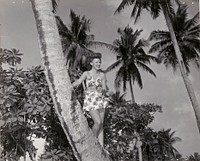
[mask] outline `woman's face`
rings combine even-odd
[[[101,65],[101,59],[99,58],[94,58],[91,62],[92,68],[98,70],[100,69]]]

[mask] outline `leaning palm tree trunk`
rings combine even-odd
[[[93,136],[92,130],[88,126],[87,121],[82,112],[79,102],[76,101],[75,104],[71,104],[71,99],[72,88],[68,73],[66,69],[66,64],[65,59],[63,53],[57,26],[54,14],[52,12],[52,4],[51,0],[29,0],[31,1],[38,32],[40,41],[42,62],[45,68],[45,73],[49,88],[54,104],[54,106],[62,127],[66,135],[74,153],[74,155],[78,161],[110,161],[109,157],[104,151],[102,147],[98,142],[98,139]]]
[[[167,10],[166,7],[167,6],[161,5],[162,6],[162,10],[170,33],[171,38],[173,42],[173,44],[175,51],[178,62],[179,68],[186,88],[191,102],[193,107],[196,118],[198,129],[200,134],[200,107],[196,98],[194,91],[192,87],[192,85],[189,79],[186,71],[185,66],[183,62],[179,46],[175,35],[174,31],[169,14],[168,8]]]

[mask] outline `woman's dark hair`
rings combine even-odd
[[[99,53],[93,53],[90,57],[90,63],[93,59],[97,58],[101,59],[102,57],[101,53],[97,52]]]

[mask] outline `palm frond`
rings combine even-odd
[[[133,41],[136,41],[137,39],[140,35],[143,30],[142,29],[138,30],[139,29],[135,30],[135,32],[133,34]]]
[[[69,66],[70,68],[73,67],[73,65],[76,59],[76,54],[75,53],[77,46],[75,44],[71,44],[64,53],[64,54],[66,58],[67,63],[69,60],[70,62]]]
[[[115,84],[114,82],[116,90],[118,90],[121,86],[121,82],[123,77],[123,73],[121,69],[120,71],[121,67],[117,72],[115,78],[115,82],[114,80]]]
[[[92,47],[96,48],[100,47],[104,47],[114,52],[115,52],[115,46],[114,45],[99,41],[91,41],[88,43],[88,47]]]
[[[135,5],[133,10],[131,14],[131,17],[135,18],[134,24],[135,23],[136,23],[140,17],[141,15],[142,9],[143,11],[143,5],[142,7],[141,1],[136,1]],[[135,13],[136,9],[137,11],[137,13]],[[137,9],[134,8],[136,8],[137,6]],[[133,11],[134,11],[135,12],[133,12]]]
[[[168,11],[168,12],[171,19],[173,15],[174,17],[175,13],[174,8],[172,3],[171,0],[168,0],[163,2],[166,10]],[[161,3],[162,3],[162,2],[161,1]]]
[[[121,40],[117,39],[115,41],[114,39],[113,46],[118,47],[123,46],[123,42]]]
[[[68,41],[72,41],[73,37],[70,31],[63,22],[59,16],[55,16],[57,25],[58,27],[59,33],[61,37],[70,40]]]
[[[154,76],[155,78],[156,76],[156,75],[153,70],[152,70],[145,64],[141,62],[137,62],[137,65],[147,72]]]
[[[137,61],[141,61],[141,62],[150,64],[150,60],[151,61],[158,63],[159,63],[159,61],[157,57],[150,55],[146,54],[144,55],[136,56]]]
[[[162,40],[153,44],[149,50],[149,53],[151,53],[159,51],[167,47],[167,46],[171,46],[172,44],[171,39],[167,40],[169,39],[165,40]]]
[[[197,50],[200,54],[200,39],[191,37],[187,36],[189,37],[185,37],[184,40],[184,41],[181,46],[188,46],[186,47],[191,48],[191,51],[193,47],[193,50]],[[189,55],[191,54],[186,54]]]
[[[181,4],[180,0],[175,0],[176,3],[179,7]]]
[[[173,56],[165,57],[163,58],[163,62],[166,68],[169,69],[167,68],[172,67],[173,71],[176,72],[178,67],[178,60],[177,59],[173,59],[175,58],[173,57],[176,56],[174,52],[173,55],[175,56]],[[172,54],[172,53],[170,54],[171,56]],[[185,62],[184,64],[186,64]]]
[[[70,59],[70,54],[75,52],[77,46],[75,45],[77,44],[71,44],[64,52],[64,56],[68,59],[66,60]]]
[[[193,27],[188,29],[185,33],[185,35],[192,35],[198,37],[199,37],[200,29],[200,24],[197,25]]]
[[[166,47],[160,50],[157,56],[158,59],[161,63],[165,58],[166,57],[170,54],[169,53],[170,49],[171,51],[171,46],[166,46]]]
[[[114,69],[118,67],[119,67],[119,66],[122,62],[122,60],[117,60],[116,62],[109,66],[106,70],[106,72],[109,72]]]
[[[122,0],[122,1],[118,7],[115,12],[115,14],[119,13],[125,8],[133,4],[135,0]]]
[[[55,13],[56,13],[56,11],[58,4],[57,4],[59,0],[52,0],[52,5],[53,9],[52,12]]]
[[[198,23],[199,19],[199,11],[193,18],[187,21],[184,27],[184,28],[188,29],[186,28],[190,28],[194,26]]]
[[[188,61],[188,62],[192,60],[196,60],[200,58],[198,57],[200,57],[198,51],[197,53],[197,49],[196,51],[195,48],[191,46],[187,46],[183,45],[185,46],[181,46],[181,50],[183,59],[189,60]],[[189,51],[190,54],[188,54]]]
[[[142,39],[140,39],[135,47],[136,48],[140,48],[149,46],[149,44],[148,40]]]
[[[155,1],[150,1],[150,5],[148,10],[150,10],[150,14],[152,15],[153,19],[155,19],[159,16],[161,9],[159,0],[153,0]]]
[[[148,39],[150,41],[155,40],[153,41],[163,40],[170,39],[170,35],[168,31],[155,30],[157,31],[152,31]]]
[[[130,70],[131,80],[128,81],[132,81],[134,85],[135,80],[136,81],[138,85],[142,90],[143,86],[143,83],[141,75],[138,69],[135,65],[132,65],[132,69]]]
[[[89,34],[91,35],[87,35],[85,42],[86,40],[86,44],[89,44],[90,42],[95,40],[95,35],[93,34]]]

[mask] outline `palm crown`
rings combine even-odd
[[[183,60],[187,70],[189,73],[189,62],[193,61],[194,62],[196,63],[197,67],[199,67],[199,57],[200,45],[199,47],[200,41],[199,36],[200,26],[197,22],[198,18],[198,13],[192,18],[191,19],[187,19],[187,9],[185,5],[180,5],[178,8],[176,13],[171,15],[172,21],[173,26],[182,55]],[[150,35],[149,39],[152,40],[156,41],[151,47],[149,51],[150,53],[158,51],[159,52],[158,56],[159,60],[163,61],[167,68],[170,64],[172,66],[174,70],[176,70],[178,65],[178,62],[175,51],[174,49],[172,40],[168,31],[164,31],[156,30],[158,31],[153,31]]]
[[[118,31],[119,35],[120,33],[120,39],[116,39],[113,43],[112,51],[113,50],[116,54],[117,52],[117,58],[116,62],[111,65],[107,68],[107,72],[119,66],[119,70],[117,72],[115,82],[116,87],[119,88],[121,84],[121,82],[123,82],[123,86],[124,92],[126,89],[126,84],[129,80],[129,82],[132,88],[131,82],[137,82],[140,88],[144,87],[143,86],[142,79],[138,68],[141,68],[151,74],[155,76],[156,76],[155,73],[145,64],[150,64],[150,60],[156,61],[156,59],[154,56],[148,55],[145,52],[144,48],[148,45],[147,41],[142,39],[138,39],[142,31],[143,30],[137,30],[134,32],[132,28],[128,26],[123,30],[119,28]]]
[[[94,35],[90,34],[88,34],[90,31],[90,20],[85,18],[83,15],[83,17],[77,16],[71,9],[70,15],[71,23],[69,27],[66,26],[59,17],[56,17],[59,30],[59,33],[61,37],[62,42],[63,50],[66,56],[68,62],[69,61],[70,61],[70,65],[69,66],[75,69],[78,68],[87,68],[85,65],[87,61],[89,56],[93,54],[93,51],[88,48],[91,44],[91,43],[94,39]]]
[[[135,23],[138,20],[141,15],[143,10],[148,10],[153,18],[157,18],[159,15],[162,9],[162,6],[164,6],[169,9],[169,12],[173,12],[173,3],[172,5],[171,0],[122,0],[122,1],[115,12],[115,13],[119,13],[125,8],[129,6],[133,6],[132,12],[131,13],[131,17],[135,18]],[[180,4],[179,0],[175,0],[176,3],[179,4]]]

